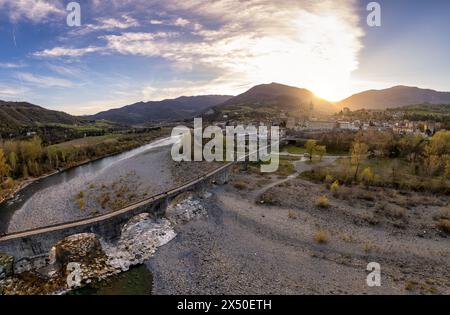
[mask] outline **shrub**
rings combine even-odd
[[[15,181],[10,177],[9,177],[2,183],[1,187],[4,189],[10,189],[14,187]]]
[[[369,253],[373,251],[374,250],[374,246],[370,243],[365,243],[363,247],[364,252],[368,254]]]
[[[85,205],[85,203],[84,199],[80,198],[77,200],[78,207],[81,209],[84,209]]]
[[[297,219],[297,216],[295,212],[291,210],[290,212],[289,210],[288,217],[289,218],[294,220]]]
[[[236,189],[241,190],[243,190],[247,188],[247,187],[246,183],[245,183],[241,181],[238,181],[233,184],[233,185]]]
[[[331,185],[335,180],[333,176],[329,174],[327,175],[326,175],[325,179],[325,183]]]
[[[405,284],[405,290],[410,291],[414,290],[418,284],[417,282],[411,281],[407,281]]]
[[[402,207],[394,205],[389,205],[385,208],[388,212],[388,216],[398,219],[404,218],[406,215],[406,209]]]
[[[325,196],[320,196],[316,201],[316,206],[320,208],[328,208],[329,206],[329,201],[327,197]]]
[[[363,183],[367,185],[367,186],[372,184],[374,181],[375,176],[370,167],[366,167],[361,174],[361,179],[363,182]]]
[[[278,203],[277,200],[276,195],[270,191],[266,191],[265,194],[264,192],[260,198],[260,202],[261,204],[274,205]]]
[[[323,229],[318,230],[314,236],[314,239],[317,243],[322,244],[327,243],[329,239],[329,235],[327,231]]]
[[[438,224],[438,228],[442,230],[444,232],[448,234],[450,234],[450,220],[446,219],[441,219],[439,223]]]
[[[347,233],[343,233],[341,236],[342,241],[346,242],[348,243],[352,241],[352,239],[351,235],[350,235]]]
[[[450,206],[445,206],[447,207],[442,207],[439,211],[439,215],[441,219],[446,219],[450,220]]]
[[[339,181],[336,180],[331,186],[330,189],[331,193],[332,191],[333,196],[337,197],[339,193]]]

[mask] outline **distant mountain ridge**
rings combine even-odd
[[[78,117],[72,116],[66,113],[58,111],[49,110],[42,107],[25,102],[12,102],[0,101],[0,132],[4,133],[7,132],[16,132],[21,129],[25,128],[34,127],[45,124],[69,124],[71,125],[80,123],[82,119]]]
[[[278,116],[282,113],[289,115],[297,114],[302,115],[308,114],[310,110],[317,114],[331,114],[338,110],[337,106],[327,101],[316,96],[310,90],[285,85],[276,83],[258,85],[214,108],[217,120],[221,116],[233,116],[230,118],[237,118],[241,116],[245,119],[268,119]]]
[[[136,125],[159,121],[169,121],[189,119],[213,107],[223,103],[233,96],[221,95],[205,95],[203,96],[194,96],[188,97],[184,96],[174,99],[168,99],[160,101],[140,102],[120,108],[108,110],[94,115],[86,116],[86,118],[100,120],[100,119],[128,125]]]
[[[121,108],[108,110],[94,115],[79,117],[73,116],[63,112],[51,110],[25,102],[12,102],[0,101],[0,134],[16,133],[40,126],[54,124],[76,125],[86,123],[87,119],[94,120],[105,120],[124,125],[138,125],[156,122],[182,120],[190,119],[197,116],[204,116],[212,120],[247,120],[279,118],[285,114],[289,115],[298,113],[303,114],[310,112],[317,114],[331,114],[345,107],[355,110],[364,108],[381,110],[417,104],[424,106],[428,104],[450,104],[450,92],[440,92],[429,89],[421,89],[416,87],[398,86],[387,89],[365,91],[351,96],[338,103],[331,103],[316,96],[310,90],[275,83],[258,85],[235,97],[226,95],[183,96],[175,99],[169,99],[161,101],[141,102],[126,106]]]
[[[423,89],[416,87],[400,86],[395,86],[391,88],[379,90],[370,90],[355,94],[338,103],[340,106],[349,108],[352,110],[363,109],[361,108],[370,109],[376,109],[381,110],[398,107],[417,104],[450,104],[450,92],[441,92],[429,89]]]

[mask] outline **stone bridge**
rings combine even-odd
[[[0,238],[0,255],[3,254],[14,257],[14,262],[13,266],[14,272],[18,272],[45,267],[49,262],[49,253],[52,247],[59,241],[71,235],[82,233],[93,233],[108,241],[115,241],[120,235],[122,226],[135,216],[142,213],[149,213],[156,217],[164,214],[166,208],[175,197],[186,191],[197,191],[203,189],[212,183],[223,184],[227,182],[234,163],[229,163],[203,176],[172,190],[159,194],[147,199],[110,213],[78,221],[72,222],[26,231],[6,235]]]

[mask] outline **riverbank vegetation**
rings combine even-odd
[[[428,139],[415,135],[409,135],[398,137],[386,132],[367,132],[358,134],[353,142],[349,151],[350,157],[340,159],[333,165],[305,172],[301,176],[315,181],[328,182],[332,181],[338,184],[374,186],[437,192],[450,193],[450,131],[439,131],[432,138]]]
[[[160,129],[142,133],[128,133],[112,134],[100,136],[88,137],[52,145],[45,146],[40,136],[36,136],[27,140],[12,140],[0,141],[0,201],[6,198],[20,186],[24,181],[39,177],[57,171],[73,167],[86,162],[106,156],[120,153],[137,147],[147,143],[159,137],[169,134],[169,131],[165,129]]]

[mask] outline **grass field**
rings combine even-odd
[[[291,154],[302,154],[306,153],[306,149],[305,148],[293,145],[287,145],[282,147],[281,152],[287,152]]]
[[[97,145],[101,143],[109,143],[107,142],[113,143],[119,138],[123,135],[117,134],[110,134],[110,135],[87,137],[74,140],[65,142],[58,144],[50,146],[58,149],[69,148],[80,148],[88,146],[93,146]]]

